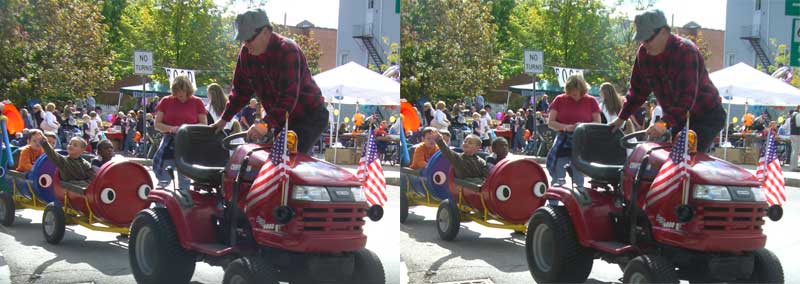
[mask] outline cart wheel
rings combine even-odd
[[[65,231],[65,224],[66,222],[64,212],[61,206],[51,202],[46,207],[43,214],[42,229],[43,227],[43,234],[47,242],[53,244],[58,244],[63,239]]]
[[[356,252],[355,251],[354,269],[351,283],[362,284],[381,284],[386,283],[384,268],[380,260],[375,253],[367,249],[362,249]]]
[[[754,258],[754,269],[750,281],[756,283],[784,283],[784,273],[779,259],[770,251],[764,248],[762,248],[753,252]]]
[[[2,191],[0,194],[0,223],[4,226],[9,226],[13,225],[15,218],[15,205],[13,200],[11,196],[8,192]]]
[[[400,197],[400,223],[404,223],[406,220],[408,216],[409,212],[409,207],[407,194],[405,188],[401,188]]]
[[[441,202],[437,212],[436,225],[440,238],[446,241],[452,241],[458,234],[460,227],[460,214],[454,204],[448,199]]]
[[[679,283],[678,275],[673,264],[663,257],[655,255],[642,255],[631,260],[625,268],[623,279],[623,283]]]
[[[230,263],[225,270],[223,284],[248,284],[253,283],[278,284],[277,274],[274,268],[264,260],[256,257],[241,257]]]
[[[545,206],[536,210],[528,223],[526,237],[526,254],[528,266],[533,277],[538,283],[580,283],[585,282],[592,269],[593,261],[593,254],[591,250],[580,245],[577,240],[570,217],[564,207]]]
[[[129,259],[134,277],[138,283],[188,283],[191,279],[195,269],[196,260],[193,255],[182,248],[178,240],[176,231],[167,211],[163,208],[141,210],[135,218],[131,226],[129,244]]]

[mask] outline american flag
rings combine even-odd
[[[770,129],[768,134],[764,149],[763,148],[759,160],[757,171],[757,176],[762,182],[762,188],[764,189],[769,205],[781,205],[786,201],[785,184],[780,163],[780,159],[777,158],[775,137]]]
[[[684,127],[679,134],[677,143],[673,145],[668,159],[662,166],[654,180],[646,196],[646,206],[649,207],[668,196],[672,193],[681,188],[685,179],[688,175],[687,168],[687,160],[689,159],[687,143],[688,128]]]
[[[289,129],[285,128],[278,136],[273,144],[269,158],[262,166],[246,197],[247,204],[247,208],[254,208],[260,205],[267,200],[269,196],[279,190],[284,183],[288,181],[287,167],[286,163],[289,159],[286,140],[286,133]]]
[[[383,206],[388,199],[386,191],[386,183],[382,167],[378,155],[377,147],[373,130],[371,129],[360,160],[358,168],[357,175],[362,182],[367,200],[370,205],[378,205]]]

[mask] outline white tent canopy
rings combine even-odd
[[[354,62],[353,61],[313,76],[315,81],[328,101],[345,104],[352,104],[359,103],[363,105],[399,105],[400,93],[400,84],[392,79],[385,77]],[[337,99],[338,95],[342,97],[342,100]]]
[[[723,103],[730,103],[726,97],[732,97],[730,104],[744,104],[768,106],[791,106],[800,105],[800,89],[794,87],[778,79],[774,78],[767,74],[757,70],[744,63],[739,63],[727,68],[711,73],[709,77],[719,91],[720,96],[723,97]]]

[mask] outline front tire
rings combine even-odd
[[[580,283],[585,282],[592,269],[593,261],[593,250],[581,246],[577,239],[570,217],[564,207],[546,206],[536,210],[528,223],[526,237],[526,253],[528,266],[533,277],[538,283]]]
[[[129,259],[134,276],[138,283],[188,283],[191,279],[195,269],[195,259],[192,254],[184,250],[179,243],[174,226],[166,210],[162,208],[146,209],[138,213],[131,226],[129,245]]]
[[[753,252],[754,258],[754,269],[750,280],[755,283],[784,283],[784,275],[781,263],[774,253],[764,248],[762,248]]]
[[[440,238],[446,241],[452,241],[458,234],[460,227],[460,215],[455,205],[451,203],[451,200],[447,199],[441,202],[437,212],[436,225]]]
[[[61,206],[57,205],[53,202],[51,202],[46,207],[43,214],[42,229],[44,237],[49,244],[58,244],[63,239],[65,232],[65,227],[66,221],[65,214]]]
[[[268,263],[261,258],[253,257],[241,257],[230,263],[225,270],[224,275],[223,284],[248,284],[253,283],[274,284],[278,284],[277,274],[274,268]]]
[[[13,225],[15,218],[15,205],[13,200],[11,196],[8,192],[2,191],[0,194],[0,223],[4,226],[9,226]]]
[[[386,282],[384,269],[382,263],[375,253],[367,249],[362,249],[354,253],[354,268],[351,283],[362,284],[382,284]]]
[[[654,255],[642,255],[631,260],[626,267],[624,272],[623,283],[679,283],[679,279],[674,265],[666,259],[660,256]]]

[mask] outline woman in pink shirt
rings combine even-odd
[[[552,178],[551,184],[564,184],[566,175],[565,166],[571,163],[572,139],[572,134],[578,124],[582,123],[601,122],[600,110],[597,101],[592,97],[587,94],[588,86],[582,75],[575,74],[569,77],[565,87],[566,93],[557,96],[550,105],[548,123],[548,127],[559,133],[558,134],[547,157],[547,166]],[[572,168],[572,175],[573,183],[582,186],[584,181],[583,176],[580,172]]]
[[[171,87],[172,94],[161,99],[156,108],[155,129],[164,134],[162,141],[155,155],[153,163],[153,168],[159,180],[158,187],[163,188],[167,186],[171,180],[165,169],[169,166],[175,166],[174,147],[174,134],[183,124],[196,124],[207,125],[206,110],[202,100],[193,95],[195,90],[187,76],[176,76]],[[188,192],[190,185],[190,180],[179,172],[178,176],[180,192],[188,199]]]

